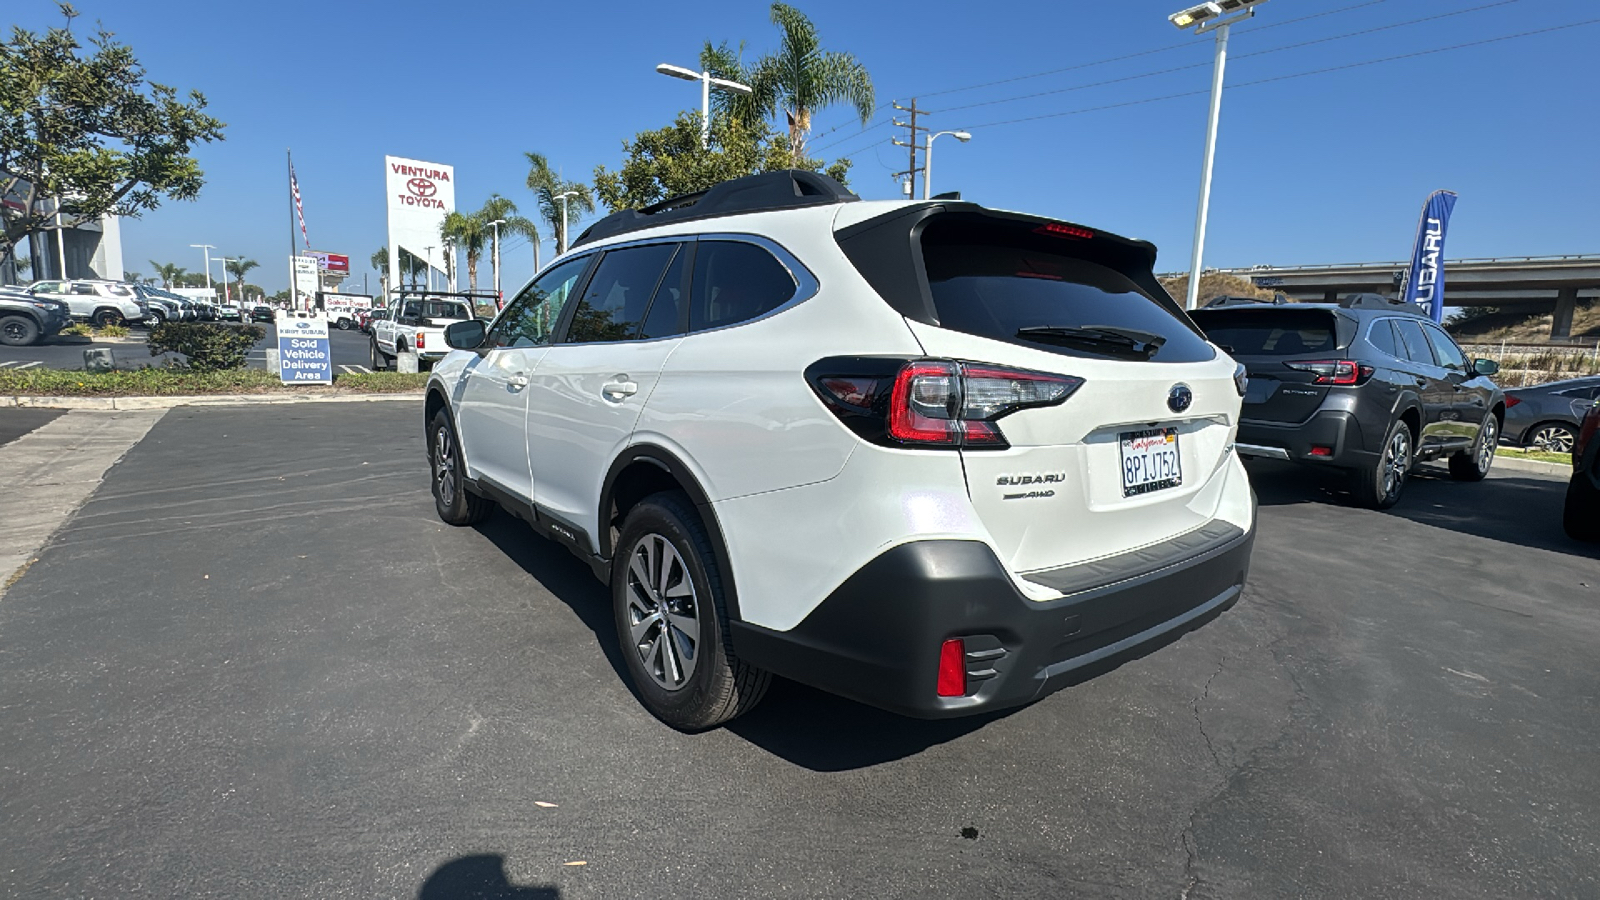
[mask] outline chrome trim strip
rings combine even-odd
[[[1265,446],[1235,443],[1235,451],[1241,456],[1249,456],[1269,458],[1283,460],[1290,460],[1291,456],[1287,451],[1281,448]]]

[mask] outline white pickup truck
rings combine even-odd
[[[442,338],[444,329],[449,324],[474,318],[472,307],[461,301],[437,299],[405,299],[396,307],[392,320],[376,320],[372,321],[371,354],[371,368],[376,371],[394,367],[396,356],[404,352],[416,352],[420,370],[425,369],[451,351]]]

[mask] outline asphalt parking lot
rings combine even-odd
[[[119,368],[136,368],[147,365],[160,367],[167,359],[182,360],[181,356],[174,354],[151,355],[145,342],[146,332],[142,327],[133,326],[127,340],[87,342],[69,337],[56,337],[36,345],[25,347],[0,346],[0,370],[13,369],[24,370],[39,367],[66,370],[82,370],[84,366],[83,350],[93,348],[110,349]],[[370,372],[369,337],[361,332],[332,329],[329,334],[335,372]],[[276,346],[275,327],[269,324],[261,324],[267,334],[247,355],[247,367],[266,368],[267,348]]]
[[[1600,741],[1595,652],[1600,643],[1600,552],[1567,540],[1558,525],[1563,483],[1551,476],[1502,469],[1477,486],[1421,474],[1388,514],[1350,507],[1334,484],[1278,464],[1251,468],[1262,506],[1252,576],[1241,603],[1214,623],[1145,658],[1005,716],[938,722],[912,721],[782,683],[751,716],[694,737],[661,726],[629,695],[603,589],[572,557],[504,514],[468,530],[440,525],[428,494],[419,411],[406,402],[171,410],[109,470],[102,485],[0,599],[0,896],[556,898],[627,897],[1600,897]],[[0,410],[0,434],[68,428],[88,411],[31,424]]]

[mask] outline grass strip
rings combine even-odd
[[[276,373],[255,369],[201,371],[176,368],[156,368],[98,373],[37,368],[24,370],[0,369],[0,396],[67,396],[100,397],[178,396],[231,394],[304,393],[331,390],[324,385],[281,384]],[[407,374],[384,372],[365,374],[335,374],[333,390],[346,393],[396,393],[422,390],[427,384],[428,373]]]

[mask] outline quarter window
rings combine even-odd
[[[667,266],[677,249],[676,244],[655,244],[608,251],[604,254],[574,313],[565,338],[566,343],[612,342],[637,339],[652,298]]]
[[[528,286],[508,305],[494,325],[484,346],[491,349],[532,347],[548,344],[568,297],[590,262],[591,257],[580,257],[555,266]]]
[[[1385,319],[1378,319],[1371,325],[1368,336],[1368,340],[1374,347],[1392,357],[1401,358],[1405,355],[1398,347],[1391,320]]]
[[[726,326],[753,319],[776,308],[794,297],[798,285],[790,272],[766,250],[754,244],[731,241],[700,241],[696,250],[690,312],[690,331],[696,331]]]

